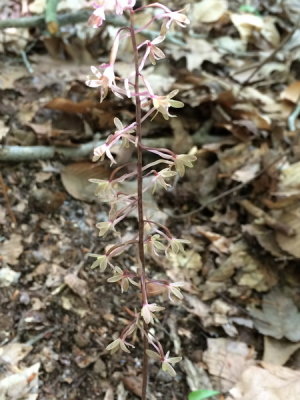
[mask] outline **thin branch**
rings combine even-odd
[[[142,306],[147,304],[146,272],[144,248],[144,221],[143,198],[143,157],[142,134],[142,121],[141,96],[136,96],[136,115],[137,157],[137,179],[138,209],[138,249],[141,268],[140,278],[142,298]],[[143,335],[143,354],[142,383],[142,400],[146,400],[147,395],[148,377],[148,358],[147,354],[148,344],[148,340],[147,336],[148,330],[146,323],[144,321],[143,326],[145,332]],[[139,94],[140,83],[139,60],[135,30],[133,11],[130,16],[130,21],[131,23],[130,28],[131,38],[134,56],[135,74],[135,92]]]
[[[57,13],[57,8],[59,1],[60,0],[47,0],[45,14],[45,20],[47,27],[48,32],[52,35],[58,34],[59,30],[59,25]]]

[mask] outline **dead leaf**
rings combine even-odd
[[[30,13],[35,14],[42,14],[45,10],[46,4],[46,0],[35,0],[30,4],[29,5],[29,9]]]
[[[222,59],[222,55],[218,52],[212,44],[206,40],[199,38],[187,37],[186,42],[186,48],[178,48],[178,46],[173,45],[169,45],[171,51],[173,50],[173,57],[176,61],[184,57],[187,63],[187,68],[190,72],[196,69],[199,69],[202,64],[206,59],[213,63],[218,63]],[[201,52],[198,52],[199,48],[201,48]],[[198,103],[193,105],[199,105],[199,101]]]
[[[264,335],[264,348],[263,361],[271,364],[280,365],[284,365],[296,351],[300,348],[300,342],[296,343],[291,343],[287,341],[281,340],[280,341]]]
[[[278,46],[280,42],[280,36],[278,31],[275,25],[275,19],[269,17],[265,17],[257,16],[252,14],[244,13],[246,14],[241,14],[231,13],[231,20],[234,25],[237,29],[241,37],[244,41],[248,42],[255,31],[257,31],[274,47]]]
[[[142,397],[142,377],[140,376],[127,376],[123,378],[123,382],[126,389],[140,398]]]
[[[18,263],[18,259],[22,253],[23,252],[22,237],[21,235],[15,234],[13,233],[10,238],[11,239],[7,240],[0,244],[0,258],[4,262],[8,264],[15,265]]]
[[[221,338],[216,339],[207,339],[208,348],[203,355],[203,361],[207,364],[209,372],[211,375],[218,379],[221,385],[222,390],[226,391],[230,389],[234,383],[238,381],[244,370],[255,363],[254,361],[255,353],[246,343]]]
[[[5,364],[9,364],[12,366],[17,366],[18,362],[22,360],[27,356],[32,349],[33,348],[31,345],[24,343],[13,342],[6,345],[2,347],[0,347],[0,364],[7,363]]]
[[[12,269],[8,267],[4,267],[0,269],[0,287],[8,287],[12,285],[17,283],[21,274],[18,272],[12,270]]]
[[[255,326],[258,330],[261,333],[272,337],[278,339],[286,338],[293,342],[297,342],[300,341],[300,314],[292,299],[287,297],[278,289],[275,289],[263,297],[262,310],[254,309],[250,309],[250,313],[254,319]]]
[[[287,100],[295,104],[299,101],[300,93],[300,81],[296,81],[294,82],[288,86],[281,92],[280,97],[283,100]]]
[[[283,224],[287,226],[295,232],[295,235],[290,237],[281,233],[278,230],[276,233],[276,240],[280,248],[296,258],[300,258],[300,212],[299,201],[293,206],[284,211],[282,215],[278,218],[278,222]]]
[[[96,200],[95,192],[97,187],[97,185],[88,181],[88,180],[92,178],[97,179],[108,179],[110,175],[111,171],[106,166],[88,162],[81,162],[77,163],[74,163],[67,166],[62,170],[61,175],[62,182],[65,188],[70,195],[76,199],[84,201],[91,202]]]
[[[202,0],[202,1],[192,5],[192,12],[193,16],[192,23],[193,26],[198,26],[199,23],[212,23],[218,21],[224,14],[228,8],[228,4],[226,0]]]
[[[0,398],[4,400],[15,400],[19,399],[26,400],[36,400],[38,397],[38,374],[40,366],[40,363],[37,363],[28,368],[22,369],[15,373],[7,376],[0,380]]]
[[[206,372],[202,366],[198,364],[195,364],[190,360],[186,357],[185,356],[182,362],[182,367],[184,370],[187,376],[187,382],[191,391],[194,391],[199,389],[199,387],[205,387],[207,390],[212,389],[212,385]]]
[[[0,120],[0,141],[4,138],[6,137],[7,133],[8,133],[10,128],[7,126],[5,124],[3,120]]]
[[[85,114],[91,112],[92,109],[97,107],[98,103],[94,101],[90,100],[84,100],[80,102],[73,102],[72,100],[64,98],[56,98],[48,102],[45,106],[45,108],[56,110],[58,110],[70,113],[78,113]]]
[[[256,366],[251,366],[245,371],[244,371],[238,384],[228,392],[231,394],[225,400],[285,400],[299,400],[300,396],[300,372],[279,366],[273,366],[272,364],[262,363],[262,367]]]
[[[88,287],[87,282],[81,279],[77,276],[74,274],[70,273],[65,276],[64,279],[65,284],[75,293],[84,299],[86,298],[88,291]]]

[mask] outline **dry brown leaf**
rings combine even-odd
[[[203,355],[203,361],[207,364],[209,372],[211,375],[218,379],[221,385],[222,390],[225,391],[229,390],[239,379],[244,370],[255,363],[254,361],[255,353],[246,343],[221,338],[216,339],[207,339],[208,348]]]
[[[67,192],[73,197],[80,200],[90,202],[95,201],[96,184],[87,181],[92,178],[97,179],[108,179],[111,172],[108,168],[103,165],[87,162],[80,162],[78,163],[74,163],[67,166],[62,170],[61,175],[62,182]]]
[[[283,100],[287,100],[295,104],[299,101],[300,93],[300,81],[295,81],[284,89],[280,95],[280,98]]]
[[[22,240],[22,236],[17,234],[12,234],[9,240],[7,240],[0,244],[0,258],[4,262],[8,264],[15,265],[18,263],[18,259],[21,254],[22,254],[23,250]]]
[[[296,351],[300,348],[300,342],[296,343],[291,343],[287,341],[281,340],[280,341],[264,335],[264,348],[263,361],[271,364],[280,365],[284,365]]]
[[[12,270],[11,268],[7,267],[2,267],[4,268],[0,268],[0,287],[8,287],[12,285],[17,283],[21,274],[18,272]]]
[[[228,5],[227,0],[203,0],[197,3],[192,6],[192,15],[193,13],[192,24],[194,26],[198,26],[199,23],[212,23],[218,21],[224,14],[228,10]]]
[[[46,4],[46,0],[35,0],[29,4],[29,9],[30,13],[35,14],[42,14],[45,10]]]
[[[26,70],[25,66],[12,65],[8,68],[3,67],[5,66],[0,67],[0,87],[2,90],[9,89],[14,89],[15,85],[15,82],[19,79],[28,76],[28,72]]]
[[[270,17],[265,17],[265,18],[251,14],[241,14],[231,13],[231,20],[234,25],[237,29],[241,37],[244,41],[248,42],[255,31],[260,32],[263,37],[274,47],[278,46],[280,42],[280,36],[277,29],[275,25],[275,20]]]
[[[3,120],[0,120],[0,141],[4,138],[6,137],[7,133],[8,133],[10,128],[7,126],[5,124]]]
[[[286,167],[281,170],[280,179],[277,191],[274,193],[278,196],[286,197],[289,196],[299,195],[300,193],[300,162],[296,162]]]
[[[38,397],[38,374],[40,366],[40,363],[37,363],[28,368],[22,369],[17,372],[13,374],[9,374],[1,379],[0,380],[0,398],[7,400],[15,400],[19,399],[26,400],[36,400]]]
[[[14,342],[6,345],[2,347],[0,347],[0,364],[6,363],[15,366],[17,365],[19,361],[20,361],[27,356],[32,349],[32,346],[25,343],[20,343]]]
[[[186,373],[187,377],[187,382],[191,391],[194,391],[199,389],[199,387],[205,387],[207,390],[212,389],[212,385],[207,374],[205,370],[201,365],[197,364],[195,364],[190,360],[186,357],[185,356],[182,362],[182,367]]]
[[[199,69],[203,62],[203,61],[208,60],[213,63],[218,63],[222,59],[222,55],[217,51],[211,43],[206,40],[200,38],[187,37],[186,42],[186,48],[178,48],[178,46],[172,45],[170,46],[171,52],[173,47],[172,53],[173,57],[176,61],[183,57],[186,58],[187,66],[188,70],[192,71],[195,69]],[[200,53],[199,48],[202,48]]]
[[[286,338],[292,342],[296,342],[300,341],[300,314],[292,299],[286,296],[278,289],[274,289],[263,297],[263,301],[262,310],[256,309],[250,310],[250,313],[254,319],[254,323],[259,332],[277,339]]]
[[[95,102],[91,100],[85,100],[78,102],[73,102],[72,100],[64,98],[56,98],[48,102],[45,106],[45,108],[53,109],[54,110],[58,110],[70,113],[81,113],[83,114],[91,112],[92,109],[97,107],[98,103]]]
[[[231,394],[225,399],[228,400],[287,400],[299,400],[300,396],[300,372],[283,367],[265,363],[261,363],[263,367],[255,366],[250,366],[247,370],[243,372],[242,376],[238,384],[228,392]]]
[[[135,376],[131,375],[133,376],[128,376],[124,377],[123,382],[126,389],[137,396],[137,397],[141,398],[142,394],[142,377],[140,376]]]
[[[84,299],[86,299],[86,298],[88,291],[88,287],[87,282],[81,279],[77,276],[75,274],[69,273],[71,274],[67,274],[64,278],[64,283],[75,293]]]
[[[278,222],[283,224],[287,226],[295,232],[295,236],[288,236],[283,234],[278,231],[276,233],[276,240],[280,248],[296,258],[300,258],[300,212],[299,201],[297,201],[296,205],[289,208],[278,218]]]

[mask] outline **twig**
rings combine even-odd
[[[292,132],[296,131],[296,120],[298,117],[300,113],[300,102],[298,102],[295,108],[288,118],[288,126],[290,131]]]
[[[7,19],[0,21],[0,29],[11,28],[32,28],[36,27],[45,28],[46,24],[45,20],[44,15],[37,15],[39,16],[34,16],[18,18],[14,19]],[[91,13],[91,11],[87,10],[81,10],[74,13],[66,13],[58,15],[57,18],[59,25],[61,26],[69,24],[73,24],[83,22],[87,20]]]
[[[0,22],[0,30],[8,28],[37,28],[46,29],[46,24],[45,17],[41,15],[38,16],[26,17],[15,19],[7,19]],[[57,14],[57,21],[60,26],[79,23],[84,22],[88,19],[91,14],[91,10],[81,10],[77,12],[71,13]],[[107,16],[106,23],[115,26],[123,27],[127,26],[126,18],[119,17]],[[170,33],[166,38],[167,42],[175,44],[175,45],[184,46],[183,36],[179,33]],[[161,33],[157,31],[143,30],[140,34],[151,40],[156,37]],[[139,29],[139,27],[135,27],[135,29]]]
[[[30,162],[38,160],[48,160],[53,159],[56,157],[60,157],[66,160],[79,160],[85,158],[92,152],[95,147],[102,145],[106,141],[93,141],[88,143],[82,144],[76,147],[37,146],[0,146],[0,162]],[[209,143],[214,143],[215,141],[219,141],[223,138],[210,135],[206,132],[210,129],[210,124],[208,124],[205,130],[201,130],[201,134],[199,132],[192,136],[193,142],[194,144],[200,146]],[[155,139],[144,139],[143,141],[146,146],[151,147],[172,147],[174,140],[171,138],[159,138]]]
[[[11,207],[9,198],[7,194],[7,188],[4,182],[1,172],[0,173],[0,186],[2,190],[0,191],[2,191],[5,202],[6,203],[7,211],[14,225],[16,225],[17,221],[15,216],[13,212]]]
[[[57,8],[59,1],[60,0],[47,0],[45,14],[45,20],[47,27],[48,32],[52,35],[54,35],[58,33],[59,29],[59,23],[57,13]]]
[[[23,50],[21,50],[21,56],[24,64],[26,68],[30,75],[34,74],[32,73],[34,72],[32,67],[28,59],[26,52]]]
[[[79,160],[89,156],[93,149],[105,143],[105,141],[94,141],[74,147],[67,147],[45,146],[6,146],[0,147],[0,162],[30,162],[38,160],[48,160],[53,159],[56,157],[60,157],[66,160]],[[161,139],[157,140],[145,140],[145,143],[149,146],[156,146],[160,147],[165,144],[170,145],[172,141],[171,139]]]

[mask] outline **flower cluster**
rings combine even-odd
[[[94,5],[95,9],[88,22],[91,26],[95,28],[100,27],[105,19],[105,12],[114,13],[118,15],[122,15],[125,10],[131,9],[135,6],[136,0],[98,0]]]
[[[98,222],[96,226],[99,230],[99,236],[104,237],[117,232],[118,224],[135,210],[138,216],[139,232],[135,238],[126,242],[121,242],[107,249],[104,254],[89,254],[94,260],[91,268],[98,268],[104,273],[109,266],[112,274],[107,278],[107,282],[119,284],[122,293],[136,286],[141,293],[141,306],[139,311],[130,311],[132,319],[114,341],[107,346],[107,350],[113,352],[120,350],[130,353],[130,337],[139,333],[156,351],[147,350],[148,356],[161,362],[162,370],[175,376],[174,364],[180,361],[182,357],[169,357],[169,352],[165,353],[159,341],[149,333],[149,325],[154,324],[158,317],[158,313],[166,308],[149,301],[150,287],[156,287],[159,294],[166,294],[166,298],[174,303],[182,300],[183,296],[180,290],[185,283],[153,280],[146,275],[145,257],[169,257],[173,254],[183,253],[189,241],[174,237],[167,227],[145,217],[144,210],[143,195],[149,190],[155,191],[161,189],[168,190],[172,185],[172,180],[183,177],[187,168],[191,168],[196,159],[194,154],[177,154],[166,148],[147,147],[143,145],[141,133],[142,124],[148,119],[156,117],[159,113],[166,120],[175,116],[170,113],[170,108],[181,108],[185,105],[180,101],[173,98],[178,95],[178,90],[173,90],[167,94],[156,94],[142,70],[149,64],[154,64],[165,58],[165,53],[160,47],[172,25],[185,27],[190,23],[184,9],[174,12],[164,5],[157,2],[135,9],[136,0],[98,0],[94,5],[94,10],[88,23],[95,28],[102,25],[108,13],[119,15],[128,12],[131,20],[130,26],[119,29],[113,42],[108,63],[90,67],[93,75],[88,77],[86,84],[92,88],[99,88],[101,103],[110,92],[119,98],[129,97],[136,106],[136,121],[127,125],[122,123],[118,118],[114,119],[116,130],[108,137],[104,143],[94,149],[93,161],[103,160],[106,156],[112,165],[116,164],[113,147],[120,144],[135,147],[138,157],[137,168],[119,176],[120,167],[116,168],[108,180],[100,179],[91,179],[97,186],[96,194],[103,201],[110,202],[111,208],[107,221]],[[117,59],[120,41],[128,36],[132,39],[134,58],[134,71],[124,78],[115,76],[115,63]],[[138,264],[140,268],[126,268],[117,265],[111,260],[134,245],[138,245],[139,251]],[[137,44],[135,35],[155,22],[161,23],[161,28],[157,37]],[[154,16],[141,27],[136,28],[134,21],[135,14],[149,8],[155,9]],[[122,182],[137,178],[137,192],[129,194],[122,191]],[[142,161],[142,155],[145,151],[159,157],[145,166]],[[142,179],[147,176],[147,183]]]

